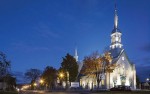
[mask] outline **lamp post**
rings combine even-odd
[[[59,75],[61,79],[65,76],[64,75],[63,73],[59,73],[61,74]]]
[[[68,89],[69,83],[69,72],[67,70],[65,73],[61,73],[63,72],[59,73],[60,81],[61,82],[64,77],[65,76],[66,85],[66,89]],[[65,74],[65,75],[64,75],[64,74]]]
[[[43,86],[44,81],[45,80],[41,79],[39,81],[41,89],[42,89],[42,84]]]
[[[67,72],[67,78],[66,87],[68,90],[69,84],[69,72],[67,70],[66,74]]]
[[[34,87],[35,90],[37,85],[36,83],[36,81],[33,85]]]
[[[64,76],[65,75],[61,72],[60,74],[59,72],[60,82],[61,87],[62,85],[62,80]]]
[[[34,82],[34,86],[37,86],[36,82],[35,84]]]
[[[40,79],[40,84],[43,84],[44,83],[43,79]]]

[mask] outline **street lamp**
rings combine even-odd
[[[37,85],[36,83],[36,81],[33,85],[34,87],[35,90]]]
[[[37,84],[35,83],[32,85],[37,86]]]
[[[64,76],[63,72],[62,74],[61,72],[59,76],[61,77],[59,78],[61,78],[65,77]]]
[[[146,81],[149,81],[150,79],[148,78],[147,77]]]
[[[69,72],[67,70],[66,74],[67,72],[67,78],[66,87],[68,90],[69,86]]]
[[[44,83],[43,79],[40,79],[40,83],[43,84]]]
[[[63,73],[64,72],[59,73],[60,80],[60,84],[62,84],[63,80],[66,82],[66,88],[68,88],[69,84],[69,73],[70,72],[66,71]]]
[[[61,87],[63,83],[64,73],[60,72],[62,73],[59,73],[59,77],[60,79],[59,78],[60,82]]]
[[[44,81],[45,80],[41,79],[39,80],[40,86],[41,90],[44,82]]]

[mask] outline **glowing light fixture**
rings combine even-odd
[[[37,84],[35,83],[32,85],[37,86]]]

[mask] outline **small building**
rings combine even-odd
[[[150,82],[141,82],[141,89],[150,89]]]
[[[0,90],[6,90],[7,86],[6,82],[4,82],[1,78],[0,81]]]
[[[0,90],[14,90],[16,86],[16,78],[13,77],[9,75],[7,75],[5,76],[0,78]]]

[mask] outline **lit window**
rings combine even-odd
[[[104,80],[100,81],[102,82],[101,85],[104,85]]]
[[[121,42],[121,38],[119,36],[119,42]]]
[[[116,37],[116,41],[119,41],[119,39],[120,38]]]
[[[114,49],[114,45],[112,45],[112,49]]]
[[[124,61],[124,57],[122,57],[123,62]]]
[[[115,38],[113,36],[112,41],[113,42],[115,42]]]

